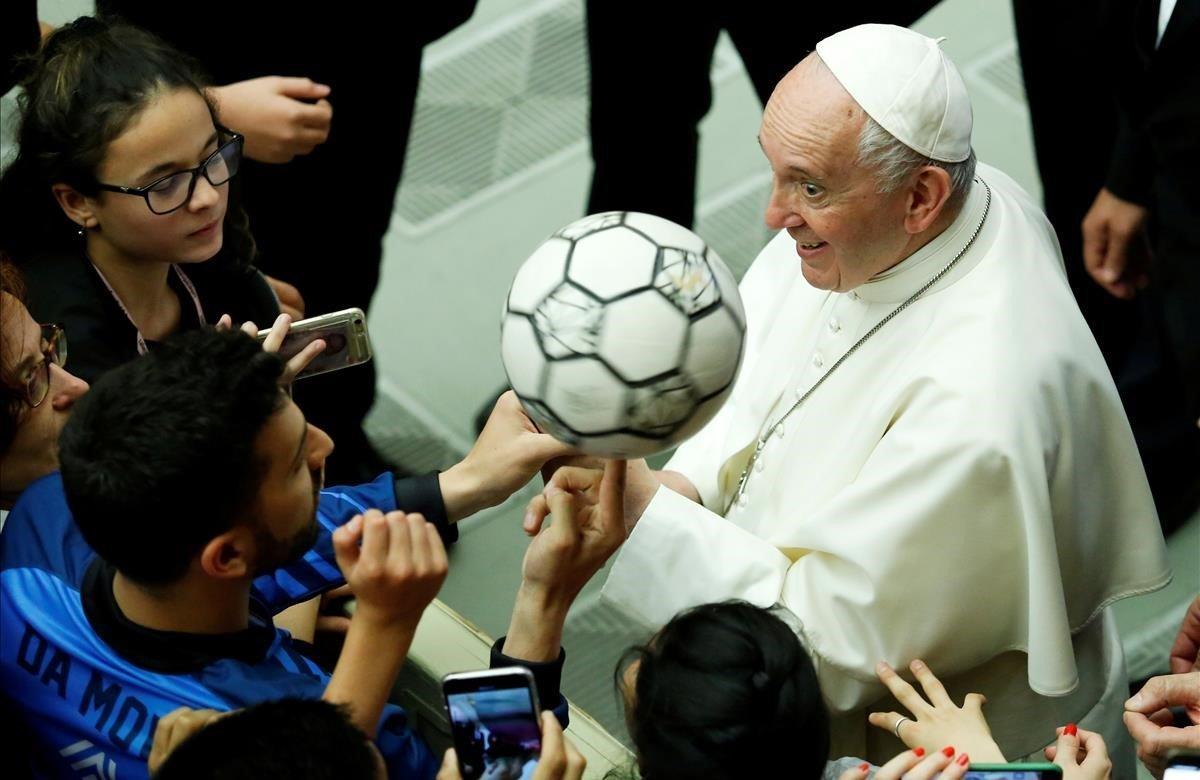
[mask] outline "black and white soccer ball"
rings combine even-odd
[[[715,415],[728,396],[740,367],[744,347],[745,315],[734,276],[712,248],[690,230],[656,216],[634,212],[607,212],[582,218],[557,231],[534,251],[517,272],[503,311],[501,353],[508,379],[530,417],[542,430],[584,452],[601,457],[637,458],[671,448],[699,430]]]

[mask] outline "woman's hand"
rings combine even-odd
[[[1082,730],[1072,724],[1058,729],[1058,741],[1044,750],[1045,757],[1062,768],[1064,780],[1109,780],[1112,766],[1103,738],[1098,733]]]
[[[905,715],[895,712],[875,712],[868,715],[871,725],[896,734],[909,748],[919,748],[929,752],[939,750],[946,745],[953,745],[974,757],[977,762],[1002,763],[1007,761],[990,735],[990,730],[982,712],[986,699],[981,694],[973,693],[967,695],[961,708],[953,702],[940,682],[926,664],[919,660],[914,660],[909,666],[925,692],[924,697],[884,662],[877,664],[876,673],[892,694],[912,715]],[[903,718],[907,718],[897,731],[896,725]]]
[[[943,749],[927,755],[923,747],[904,751],[883,765],[874,776],[874,780],[956,780],[962,778],[968,770],[970,756],[966,753],[956,753],[954,747],[948,746]],[[844,772],[838,780],[865,780],[869,773],[870,765],[865,763]]]
[[[280,384],[285,387],[289,387],[302,370],[318,355],[325,349],[326,343],[321,339],[315,339],[309,343],[295,355],[287,360],[283,374],[280,379]],[[262,345],[264,352],[277,353],[290,329],[293,320],[285,312],[277,317]],[[240,330],[253,338],[257,338],[259,329],[253,321],[246,321],[241,325]],[[216,325],[217,330],[227,330],[232,328],[232,320],[229,314],[221,316]]]

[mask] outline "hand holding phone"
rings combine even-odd
[[[463,779],[516,780],[529,776],[536,765],[542,750],[542,737],[536,687],[532,674],[522,666],[501,668],[447,675],[443,681],[443,689],[452,732],[459,771]]]
[[[539,759],[532,775],[532,780],[581,780],[587,764],[586,760],[564,735],[557,718],[551,712],[547,711],[541,714],[542,747]],[[443,763],[436,780],[463,780],[456,750],[452,748],[446,751]]]
[[[369,361],[373,355],[364,312],[357,308],[351,308],[302,320],[291,324],[274,350],[287,362],[305,353],[306,348],[319,340],[324,342],[325,347],[312,356],[294,378],[299,379],[349,367]],[[278,330],[274,328],[257,331],[256,335],[267,350]]]

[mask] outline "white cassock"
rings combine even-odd
[[[859,338],[947,265],[967,244],[984,211],[985,187],[976,181],[956,222],[916,254],[850,293],[815,290],[804,280],[793,240],[783,231],[761,252],[740,286],[749,320],[745,362],[728,405],[665,466],[689,477],[704,505],[660,487],[613,565],[603,596],[649,625],[661,625],[683,608],[737,597],[765,607],[779,602],[795,615],[835,718],[834,753],[884,760],[902,748],[891,735],[866,725],[866,710],[893,706],[872,670],[881,658],[899,669],[918,656],[928,662],[954,695],[983,691],[994,736],[1010,760],[1029,754],[1054,740],[1054,728],[1074,721],[1102,732],[1116,754],[1117,776],[1134,770],[1119,712],[1127,693],[1123,658],[1107,606],[1116,600],[1161,588],[1171,579],[1164,543],[1135,443],[1109,372],[1069,290],[1053,229],[1027,194],[1005,174],[981,164],[977,174],[992,190],[990,209],[977,240],[950,273],[860,347],[772,436],[750,477],[744,501],[730,505],[757,438]]]

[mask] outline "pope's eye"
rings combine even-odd
[[[802,187],[805,194],[810,197],[817,197],[822,191],[820,187],[810,182],[803,182]]]

